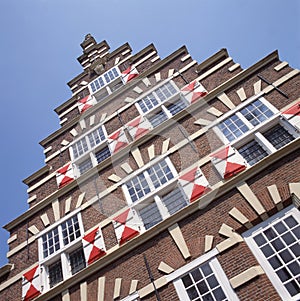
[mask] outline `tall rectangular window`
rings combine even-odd
[[[291,206],[248,231],[244,234],[246,242],[263,268],[276,289],[283,300],[299,300],[300,296],[300,213],[295,207]]]
[[[139,214],[143,222],[144,226],[146,230],[152,227],[158,223],[163,220],[163,219],[156,203],[154,201],[151,202],[146,204],[143,204],[143,207],[139,210]]]
[[[64,245],[67,245],[76,239],[81,236],[79,224],[77,216],[77,214],[61,224],[62,232],[62,234]]]
[[[59,260],[48,266],[48,272],[49,282],[50,288],[54,286],[63,280],[63,276],[61,260]]]
[[[41,271],[46,274],[42,278],[49,281],[43,284],[46,291],[60,282],[68,278],[73,274],[84,268],[86,265],[82,244],[81,236],[84,231],[80,213],[79,213],[69,218],[65,219],[58,225],[41,235],[39,239],[39,261],[41,265]]]
[[[58,231],[58,227],[56,227],[42,236],[43,253],[43,257],[45,258],[52,254],[60,249],[60,243]]]
[[[86,265],[83,248],[81,247],[73,251],[69,254],[69,257],[71,269],[72,275],[73,275],[81,270],[86,267]]]

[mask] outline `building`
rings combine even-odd
[[[56,109],[61,127],[41,142],[45,155],[45,165],[23,181],[28,187],[28,210],[3,227],[10,232],[8,263],[0,269],[0,300],[100,301],[120,300],[300,300],[300,272],[299,263],[300,215],[299,211],[300,185],[299,133],[300,129],[300,73],[286,62],[280,60],[276,50],[245,70],[229,56],[226,49],[222,49],[201,63],[195,62],[184,46],[162,60],[152,44],[135,54],[127,43],[112,51],[105,40],[98,44],[91,35],[87,35],[81,45],[83,53],[78,59],[84,70],[68,83],[73,96]]]

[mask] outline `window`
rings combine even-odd
[[[281,122],[272,127],[268,130],[261,133],[257,132],[249,136],[253,137],[255,138],[249,142],[238,148],[238,152],[242,155],[249,165],[251,166],[263,159],[265,157],[275,152],[279,149],[283,147],[295,139],[295,137],[300,136],[294,131],[287,131],[288,125],[283,121],[279,121]]]
[[[74,160],[75,159],[77,158],[86,152],[88,151],[88,146],[85,137],[77,141],[72,147]]]
[[[78,167],[80,174],[83,174],[84,173],[93,167],[93,165],[91,160],[90,158],[86,160],[79,164],[78,163]]]
[[[279,149],[290,142],[295,139],[284,127],[279,124],[276,125],[269,130],[263,134],[266,139],[277,149]]]
[[[71,158],[75,164],[77,172],[77,176],[81,175],[107,158],[111,155],[109,148],[107,144],[107,136],[104,125],[101,125],[87,133],[86,135],[77,141],[74,142],[70,147],[70,152]]]
[[[67,245],[76,239],[81,236],[79,224],[78,219],[76,214],[75,216],[70,218],[66,221],[61,224],[62,232],[63,242],[65,246]]]
[[[300,296],[300,249],[299,245],[300,241],[300,213],[294,206],[290,206],[252,229],[248,231],[244,234],[246,242],[265,271],[273,285],[283,300],[299,300]]]
[[[255,126],[261,123],[271,117],[274,113],[260,100],[255,100],[254,102],[244,108],[240,111],[243,116],[254,126]]]
[[[113,68],[104,73],[94,80],[89,84],[89,89],[91,93],[91,94],[95,93],[105,87],[109,88],[106,90],[107,94],[110,94],[112,92],[109,86],[118,79],[119,79],[118,84],[122,84],[121,78],[121,74],[118,68],[119,67],[113,67]],[[117,85],[115,82],[113,86]],[[102,96],[103,95],[103,91],[101,91]],[[98,100],[97,96],[96,94],[96,99]],[[116,89],[114,86],[114,91]]]
[[[73,251],[69,254],[69,258],[71,269],[71,271],[72,275],[73,275],[81,270],[86,267],[86,264],[83,249],[81,246],[80,248]]]
[[[99,163],[106,159],[106,158],[110,157],[111,154],[108,146],[105,147],[99,151],[96,152],[95,155],[97,162]]]
[[[215,249],[200,257],[167,276],[170,280],[174,280],[174,285],[177,293],[181,301],[200,301],[204,300],[219,301],[236,301],[238,298],[232,288],[221,266],[215,257],[210,258],[218,253]]]
[[[179,183],[176,182],[177,172],[168,157],[145,170],[124,184],[123,187],[124,192],[129,204],[134,208],[143,224],[145,231],[178,211],[189,204],[188,199]]]
[[[166,83],[155,89],[151,92],[137,101],[136,105],[140,113],[146,117],[154,128],[177,113],[183,110],[188,105],[187,101],[183,98],[181,98],[180,92],[177,87],[172,80]]]
[[[131,202],[135,202],[151,192],[155,190],[159,187],[163,185],[173,178],[174,178],[174,174],[175,170],[171,163],[169,159],[167,160],[163,160],[158,163],[147,169],[143,172],[136,176],[125,184],[125,188]]]
[[[179,92],[175,88],[171,82],[168,82],[155,90],[137,102],[139,106],[143,113],[146,113],[154,108],[164,101]]]
[[[62,267],[61,260],[59,260],[54,263],[48,266],[48,272],[49,282],[50,288],[51,288],[63,280]]]
[[[152,227],[158,223],[163,220],[163,219],[155,201],[153,200],[152,202],[147,204],[143,204],[144,208],[143,206],[140,210],[139,208],[139,214],[143,222],[144,226],[146,230]]]
[[[45,258],[52,254],[60,249],[60,244],[58,231],[58,227],[55,228],[42,236],[43,253],[43,257]]]
[[[253,140],[251,141],[243,146],[244,147],[239,148],[238,151],[244,158],[250,166],[251,166],[258,162],[268,155],[268,154],[257,141]]]
[[[51,288],[60,282],[70,277],[86,266],[86,264],[82,246],[81,237],[84,232],[80,214],[77,214],[65,219],[58,225],[56,225],[45,233],[42,233],[39,242],[39,259],[42,269],[42,278],[44,283],[44,287],[46,290]]]
[[[273,116],[276,111],[276,109],[271,106],[265,99],[261,98],[256,100],[234,114],[218,124],[217,128],[226,139],[229,142],[233,141],[240,137],[245,133],[252,129],[256,126],[262,123]]]
[[[170,191],[166,193],[161,196],[156,194],[153,199],[149,199],[144,201],[140,204],[137,205],[135,209],[136,209],[143,223],[145,230],[147,230],[178,211],[188,205],[188,200],[181,187],[177,186],[174,187],[170,187]]]
[[[176,188],[167,194],[162,197],[162,203],[165,205],[168,210],[169,214],[171,215],[178,211],[186,206],[187,206],[187,199],[180,187],[178,187]]]

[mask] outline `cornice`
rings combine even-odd
[[[40,169],[23,180],[23,183],[29,186],[30,186],[30,183],[41,176],[48,172],[50,169],[51,168],[47,165],[46,165]]]
[[[224,49],[221,49],[216,53],[204,61],[198,64],[196,68],[196,72],[199,73],[203,70],[207,69],[209,67],[217,61],[223,58],[225,58],[229,57],[227,50],[228,49],[222,48]]]

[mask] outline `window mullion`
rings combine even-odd
[[[244,116],[241,112],[237,111],[239,112],[236,112],[236,116],[238,116],[238,118],[250,129],[248,130],[252,130],[254,127]]]
[[[271,154],[277,151],[275,147],[259,132],[257,132],[253,135],[255,135],[255,138],[258,143],[270,154]]]
[[[148,184],[150,191],[155,191],[156,189],[151,179],[150,175],[146,169],[144,172],[145,173],[143,173]]]
[[[166,207],[163,203],[161,199],[158,195],[155,195],[154,198],[154,200],[163,219],[164,219],[170,216],[170,215]]]

